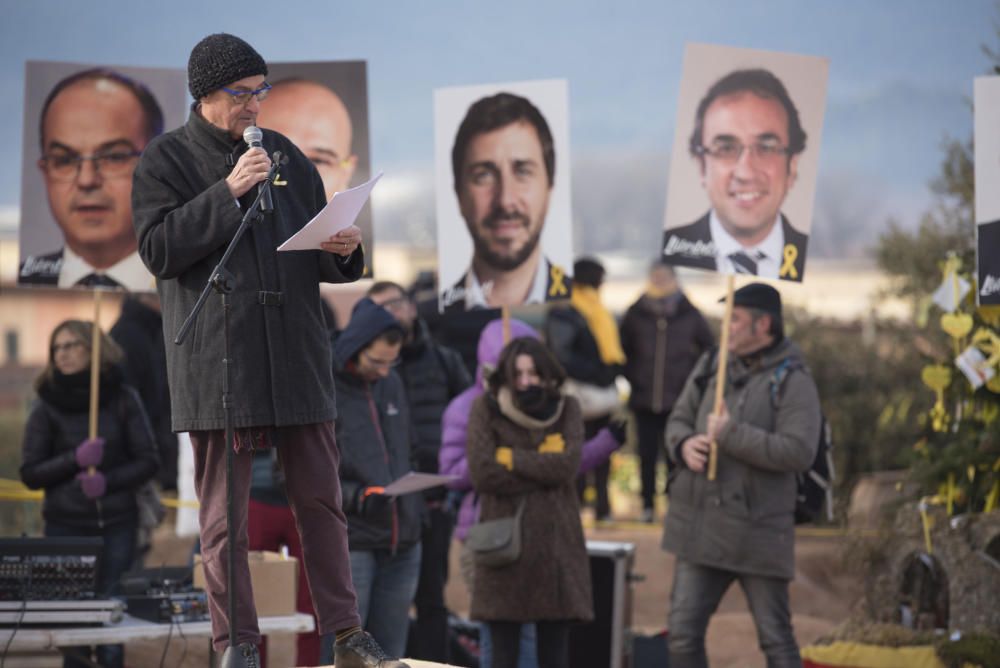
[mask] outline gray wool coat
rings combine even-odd
[[[272,187],[274,212],[246,233],[227,264],[236,279],[230,299],[231,386],[235,427],[282,426],[324,422],[336,418],[331,352],[328,332],[321,310],[319,282],[349,282],[361,276],[364,263],[360,248],[345,261],[338,256],[317,250],[276,253],[276,247],[311,220],[326,203],[322,182],[314,166],[286,137],[265,128],[263,143],[270,153],[279,149],[289,160],[278,172],[282,185]],[[212,293],[183,346],[172,342],[257,193],[254,187],[236,204],[224,181],[247,147],[242,140],[234,140],[193,111],[185,125],[154,139],[146,148],[134,173],[132,196],[133,214],[141,258],[156,278],[161,300],[174,431],[222,429],[224,425],[221,401],[223,345],[223,316],[219,297]]]
[[[522,555],[514,564],[498,568],[476,565],[470,616],[476,620],[520,622],[562,620],[590,621],[593,617],[590,573],[575,484],[583,440],[583,424],[579,406],[575,399],[567,397],[560,415],[550,427],[528,428],[503,415],[492,395],[486,393],[473,402],[468,427],[467,453],[470,476],[481,502],[479,519],[487,520],[513,516],[521,498],[527,499],[522,521]],[[539,453],[538,448],[550,434],[561,434],[566,446],[563,453]],[[496,449],[499,445],[513,449],[513,469],[509,471],[495,460]]]
[[[712,352],[704,354],[688,379],[667,423],[667,448],[675,471],[669,491],[669,505],[662,546],[688,562],[746,574],[790,579],[794,578],[794,512],[797,486],[795,473],[807,470],[814,460],[821,426],[821,410],[816,386],[804,366],[789,372],[778,395],[772,398],[771,388],[774,371],[785,358],[801,360],[801,351],[786,338],[749,369],[742,361],[729,357],[725,398],[731,419],[718,440],[719,451],[716,481],[708,481],[704,472],[696,473],[685,467],[679,447],[691,435],[707,432],[707,420],[714,407],[716,358]]]

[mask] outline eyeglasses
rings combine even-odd
[[[230,95],[235,105],[244,106],[249,103],[251,98],[256,97],[258,102],[265,100],[272,86],[265,82],[259,89],[247,91],[245,90],[236,90],[224,87],[221,87],[222,90]]]
[[[134,150],[128,151],[117,150],[113,151],[100,152],[87,156],[69,152],[62,152],[45,154],[41,159],[41,164],[46,174],[55,181],[71,181],[78,177],[83,163],[88,160],[93,162],[95,170],[105,177],[113,178],[130,175],[130,171],[136,158],[141,155],[141,151]]]
[[[68,352],[77,347],[81,347],[84,345],[82,341],[76,340],[60,344],[57,343],[52,345],[51,352],[53,356],[62,351]]]
[[[393,298],[381,303],[381,306],[388,311],[395,311],[401,309],[407,304],[408,300],[406,297],[396,297],[398,298]]]
[[[381,360],[373,357],[366,352],[362,352],[363,355],[370,364],[378,368],[395,368],[400,362],[399,356],[392,360]]]
[[[736,163],[742,156],[745,150],[749,150],[751,156],[761,161],[774,161],[789,154],[789,149],[777,142],[771,141],[756,142],[748,146],[738,141],[717,142],[710,147],[704,146],[698,147],[697,153],[702,156],[707,155],[721,162],[729,164]]]

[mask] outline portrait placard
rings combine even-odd
[[[61,288],[107,287],[137,291],[155,290],[154,280],[136,253],[137,244],[132,224],[131,201],[132,173],[144,146],[156,135],[183,124],[187,115],[186,73],[180,69],[99,66],[77,63],[29,61],[26,65],[18,284]]]
[[[826,58],[702,44],[688,44],[685,51],[664,221],[663,257],[670,263],[726,273],[751,274],[766,278],[802,281],[812,217],[829,66]]]
[[[275,130],[289,138],[316,166],[323,180],[328,202],[337,193],[365,183],[371,178],[367,70],[366,61],[315,61],[301,62],[268,63],[268,82],[273,86],[262,105],[257,122],[260,127]],[[361,230],[366,262],[365,278],[373,278],[374,235],[370,201],[364,205],[355,222]]]
[[[995,186],[1000,180],[1000,129],[996,121],[1000,108],[1000,76],[976,77],[974,84],[974,140],[975,152],[974,161],[977,277],[977,305],[1000,305],[1000,190]]]
[[[563,79],[443,88],[434,92],[435,144],[435,174],[440,307],[445,312],[485,306],[511,306],[569,298],[571,287],[569,272],[573,259],[568,104],[568,85]]]

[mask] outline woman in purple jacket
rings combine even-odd
[[[442,417],[442,442],[439,454],[440,473],[457,476],[448,486],[464,494],[458,514],[454,536],[464,544],[469,529],[478,519],[478,497],[473,491],[466,458],[466,438],[469,416],[473,402],[483,393],[486,378],[494,369],[504,346],[503,323],[498,319],[490,322],[483,330],[478,343],[476,381],[473,385],[451,401]],[[612,452],[621,446],[625,439],[625,421],[613,421],[610,425],[600,431],[590,440],[584,443],[580,466],[580,473],[588,472],[607,460]],[[536,668],[533,625],[527,624],[522,629],[522,644],[519,668]],[[525,337],[540,339],[539,333],[521,320],[510,319],[510,339]],[[471,553],[463,548],[461,556],[462,575],[470,592],[473,586],[473,562]],[[490,640],[486,624],[480,627],[480,666],[489,668]]]

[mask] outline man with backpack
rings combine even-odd
[[[736,290],[729,334],[724,403],[720,414],[714,412],[718,355],[712,351],[703,355],[674,406],[667,427],[667,451],[674,465],[662,547],[677,555],[668,622],[671,668],[707,666],[704,642],[709,619],[734,579],[743,587],[769,668],[802,665],[792,628],[787,585],[794,576],[794,530],[798,474],[808,470],[815,460],[822,420],[818,392],[797,346],[784,336],[780,293],[768,284],[753,283]],[[707,479],[710,444],[714,439],[718,447],[716,479]],[[780,387],[775,387],[775,376],[780,368]]]

